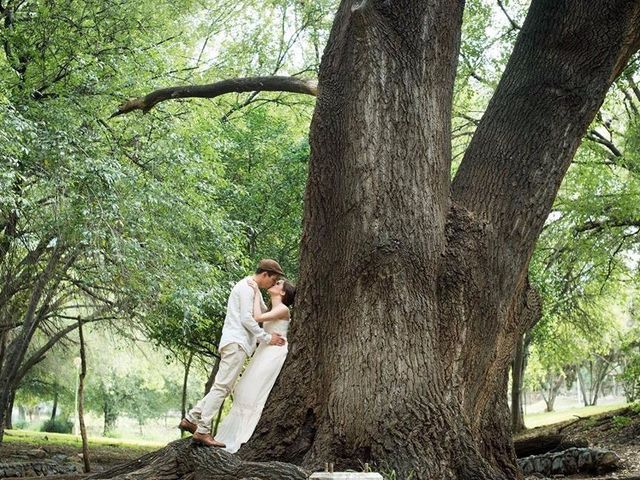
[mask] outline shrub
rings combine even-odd
[[[25,420],[16,420],[18,421],[14,421],[12,425],[13,429],[22,430],[27,429],[28,425],[29,427],[29,422]]]
[[[73,427],[73,423],[68,420],[64,419],[50,419],[45,421],[40,430],[44,432],[59,433],[72,433]]]

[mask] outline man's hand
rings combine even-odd
[[[269,343],[271,345],[282,346],[286,344],[285,340],[281,335],[276,333],[272,333],[271,335],[271,339]]]
[[[247,282],[249,285],[256,293],[259,292],[259,288],[257,284],[254,280],[251,279],[247,279]]]

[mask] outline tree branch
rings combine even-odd
[[[317,97],[317,81],[300,79],[295,77],[275,76],[266,76],[264,77],[251,77],[223,80],[212,84],[170,87],[157,90],[150,93],[145,96],[130,100],[122,104],[110,118],[125,114],[137,110],[141,110],[146,113],[159,103],[167,100],[183,98],[214,98],[227,93],[238,92],[278,91],[305,94]]]
[[[613,142],[607,139],[601,134],[594,129],[593,129],[588,132],[587,137],[588,139],[593,141],[605,147],[612,153],[614,157],[622,157],[622,153],[616,146]]]
[[[608,218],[604,220],[591,220],[584,223],[582,225],[576,226],[575,230],[577,233],[581,233],[593,230],[600,230],[607,227],[640,227],[640,218],[630,218],[620,219]]]
[[[509,22],[513,30],[520,30],[521,26],[514,21],[508,13],[504,5],[502,0],[497,0],[497,3]]]
[[[47,352],[63,338],[73,331],[78,328],[80,323],[84,324],[97,321],[108,320],[114,319],[116,317],[106,317],[98,316],[99,311],[95,313],[97,314],[82,321],[79,317],[75,317],[76,322],[66,327],[50,337],[46,344],[45,344],[36,351],[25,361],[22,364],[16,375],[16,384],[22,379],[31,368],[44,359]]]

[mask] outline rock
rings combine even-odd
[[[42,459],[47,457],[47,453],[44,449],[40,448],[30,450],[26,452],[27,456],[28,456],[32,458],[38,458]]]
[[[564,473],[563,465],[563,461],[564,457],[562,453],[559,453],[554,455],[551,459],[552,464],[551,467],[551,473],[555,475],[556,474],[560,474]]]
[[[518,465],[524,475],[530,476],[535,474],[558,476],[571,475],[577,473],[595,473],[614,470],[620,467],[621,461],[619,457],[613,452],[609,450],[590,448],[571,448],[561,452],[530,456],[523,459],[518,459]]]

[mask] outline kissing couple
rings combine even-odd
[[[286,337],[290,319],[290,308],[294,303],[295,287],[284,278],[284,273],[276,260],[262,259],[254,274],[239,281],[233,288],[230,294],[219,346],[220,362],[214,383],[210,390],[188,413],[180,422],[179,429],[193,433],[193,440],[207,446],[220,447],[234,454],[253,434],[269,394],[281,370],[288,352]],[[233,390],[233,403],[230,412],[221,422],[215,438],[211,435],[212,421],[225,399]],[[271,300],[271,310],[267,308],[260,292],[260,288],[267,289]],[[240,380],[236,383],[247,357],[252,357]],[[263,329],[259,322],[265,324]]]

